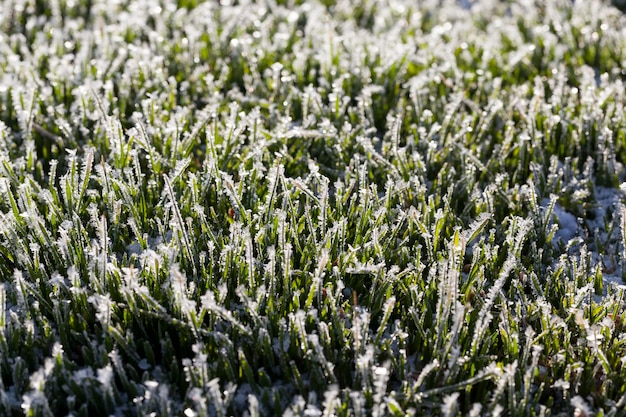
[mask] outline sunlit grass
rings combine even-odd
[[[384,1],[260,2],[11,0],[0,9],[0,415],[61,416],[440,415],[444,416],[619,415],[626,406],[625,288],[626,212],[623,201],[626,178],[626,16],[607,1]]]

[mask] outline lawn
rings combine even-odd
[[[626,404],[626,14],[606,0],[504,0],[319,0],[221,0],[6,0],[0,3],[0,416],[579,416],[621,416]]]

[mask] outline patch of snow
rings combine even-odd
[[[565,243],[569,242],[577,236],[579,232],[579,223],[577,217],[567,211],[557,203],[555,203],[552,214],[555,216],[559,227],[555,234],[555,238],[558,243],[559,240]]]
[[[588,222],[592,234],[597,235],[601,242],[612,247],[623,245],[619,223],[620,212],[623,205],[622,201],[626,195],[622,187],[616,188],[595,187],[595,196],[596,206],[594,210],[595,217]],[[606,254],[602,255],[596,252],[592,252],[595,262],[603,262],[603,278],[605,282],[611,284],[626,288],[626,284],[622,278],[622,270],[626,267],[623,260],[616,259],[613,257],[608,258]],[[614,230],[611,237],[606,229],[607,224],[614,224]]]
[[[587,252],[591,257],[590,266],[593,271],[600,265],[604,283],[626,289],[626,284],[622,278],[622,270],[626,265],[614,256],[616,252],[621,253],[623,242],[621,242],[621,232],[619,224],[620,212],[623,205],[622,201],[626,196],[626,187],[614,188],[595,186],[593,196],[594,205],[591,210],[591,215],[584,219],[577,217],[559,204],[555,203],[552,214],[553,219],[558,226],[554,239],[555,247],[562,243],[566,245],[571,256],[580,257],[582,252],[580,247],[583,242],[587,244]],[[543,200],[542,206],[546,208],[550,201]]]

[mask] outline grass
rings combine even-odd
[[[477,1],[465,8],[461,2],[367,0],[356,5],[345,0],[252,2],[10,0],[0,8],[0,394],[0,416],[140,416],[389,415],[619,416],[626,405],[625,277],[626,219],[624,195],[626,148],[626,17],[619,9],[601,1]]]

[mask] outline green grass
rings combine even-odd
[[[626,286],[626,212],[623,185],[626,181],[626,16],[608,2],[555,0],[537,2],[477,1],[467,10],[454,1],[329,1],[223,2],[181,1],[11,0],[0,9],[0,416],[231,416],[264,415],[619,416],[626,405]]]

